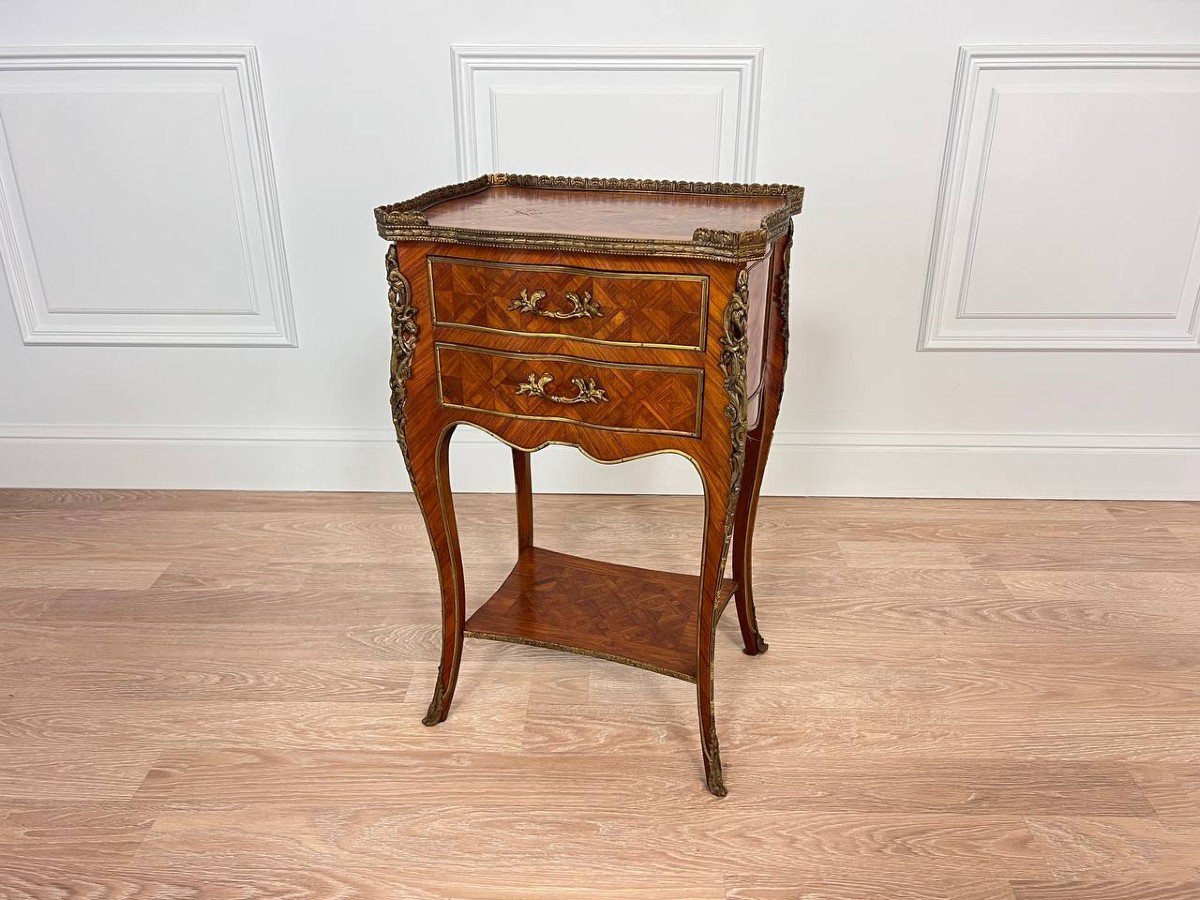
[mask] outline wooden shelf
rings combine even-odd
[[[514,568],[497,592],[466,621],[465,636],[528,644],[590,655],[654,671],[692,682],[696,680],[696,620],[699,586],[698,577],[601,562],[535,547],[522,551]],[[717,619],[737,587],[735,581],[724,579],[718,597]]]

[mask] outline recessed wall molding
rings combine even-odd
[[[1190,162],[1200,141],[1200,47],[964,46],[959,52],[918,343],[920,350],[1200,350],[1200,169]]]
[[[549,174],[683,178],[747,182],[754,181],[763,49],[759,47],[555,47],[492,45],[454,45],[451,53],[459,177],[464,180],[489,171],[531,172]]]
[[[0,49],[0,251],[22,338],[26,344],[295,346],[297,339],[256,50],[251,46],[138,46],[134,47],[35,47]]]

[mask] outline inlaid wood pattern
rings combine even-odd
[[[443,202],[427,210],[428,221],[436,226],[547,233],[688,240],[698,226],[737,232],[759,227],[762,218],[782,205],[779,197],[736,197],[680,193],[562,191],[506,186],[498,186],[463,197]]]
[[[715,628],[721,610],[724,564],[731,547],[736,582],[736,611],[747,654],[767,651],[755,618],[750,565],[754,513],[783,386],[786,351],[787,263],[803,190],[774,186],[704,186],[640,182],[532,180],[488,176],[460,189],[435,191],[413,202],[376,210],[381,236],[393,241],[384,255],[393,338],[389,382],[394,424],[408,474],[428,527],[430,545],[438,564],[443,617],[439,672],[424,724],[444,723],[451,710],[461,664],[466,615],[462,558],[449,477],[449,441],[459,424],[470,423],[511,446],[519,509],[531,507],[528,453],[553,443],[577,447],[594,459],[613,462],[666,453],[685,455],[703,482],[705,532],[696,589],[695,675],[700,746],[708,791],[726,796],[713,696]],[[521,184],[561,186],[578,215],[616,227],[625,215],[633,220],[618,242],[594,235],[570,237],[448,228],[430,224],[436,202],[470,191],[495,196]],[[455,308],[496,304],[492,288],[499,276],[508,311],[558,322],[607,319],[603,305],[616,299],[611,282],[625,282],[613,320],[632,340],[604,342],[593,334],[551,339],[556,357],[534,350],[547,344],[519,331],[475,327],[461,345],[450,342],[436,310],[437,261],[448,255],[441,242],[490,245],[492,253],[453,253],[467,277],[450,289]],[[682,195],[729,201],[725,213],[736,216],[768,196],[776,206],[756,228],[737,233],[698,225],[689,242],[645,241],[634,236]],[[682,328],[697,337],[685,345],[642,340],[647,321],[670,336]],[[695,308],[674,302],[663,287],[671,283],[701,289]],[[510,284],[514,272],[545,276],[550,289]],[[583,648],[594,643],[597,631],[577,617],[584,630],[577,640],[553,644]],[[645,661],[641,645],[609,655],[678,674]],[[528,516],[522,517],[517,544],[525,551],[532,545]],[[536,210],[516,208],[528,227],[542,217]],[[619,623],[604,632],[608,647],[627,627]],[[587,278],[570,291],[565,276],[581,274]],[[628,627],[645,632],[644,620],[634,614]],[[558,201],[546,195],[546,210],[562,209]],[[612,203],[618,189],[632,192]]]
[[[563,267],[489,263],[482,260],[430,257],[428,263],[435,326],[454,326],[533,335],[554,335],[601,342],[703,350],[708,297],[708,278],[704,275],[614,272]]]
[[[513,571],[493,597],[469,618],[465,627],[469,636],[566,649],[619,659],[633,665],[691,680],[696,678],[696,601],[699,581],[692,577],[604,563],[533,547],[522,552]],[[726,579],[717,602],[726,603],[737,585]]]
[[[531,420],[574,422],[605,430],[696,436],[700,433],[704,372],[698,369],[601,364],[572,357],[504,354],[439,343],[437,353],[439,399],[444,405]],[[591,390],[598,391],[590,401],[574,402]],[[530,390],[532,380],[539,391]]]
[[[1200,504],[1129,504],[763,498],[758,511],[756,606],[771,652],[747,657],[732,613],[718,623],[716,695],[731,794],[719,801],[698,790],[693,686],[597,658],[477,640],[464,653],[453,714],[434,731],[420,726],[439,655],[437,573],[421,541],[422,519],[409,495],[0,491],[0,569],[20,577],[0,584],[0,898],[129,897],[605,898],[663,900],[1197,900],[1200,891],[1200,574],[1183,564]],[[686,573],[701,542],[700,498],[536,496],[532,537],[550,563],[581,555]],[[458,497],[469,612],[482,605],[514,566],[517,512],[510,496]],[[566,592],[599,629],[602,609],[622,592],[617,578],[604,591]]]

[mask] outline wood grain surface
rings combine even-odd
[[[700,433],[705,372],[699,368],[599,365],[582,357],[528,354],[503,354],[451,344],[438,344],[434,349],[437,361],[437,390],[443,406],[487,412],[529,420],[564,421],[608,430],[676,434],[696,436]],[[582,401],[585,386],[598,390],[594,402]]]
[[[495,595],[474,612],[465,624],[466,635],[576,651],[611,659],[694,682],[696,677],[696,603],[698,579],[673,573],[603,563],[531,546],[520,554],[516,566]],[[731,580],[724,580],[717,601],[722,610],[737,586]]]
[[[685,276],[706,285],[709,302],[689,311],[703,340],[690,348],[587,342],[581,336],[474,330],[465,333],[437,322],[432,264],[449,250],[441,243],[396,241],[384,254],[393,336],[389,383],[395,429],[438,566],[442,606],[442,653],[425,723],[431,727],[447,720],[456,691],[466,623],[463,563],[448,458],[451,436],[461,424],[476,427],[509,445],[517,457],[554,443],[576,447],[595,460],[612,463],[666,453],[681,455],[695,467],[703,484],[705,526],[696,590],[693,666],[664,665],[643,653],[656,629],[636,600],[604,609],[605,626],[597,630],[588,614],[558,617],[555,645],[596,652],[598,633],[609,648],[627,634],[633,644],[602,653],[684,675],[695,683],[700,743],[707,789],[717,796],[726,796],[714,698],[715,623],[723,606],[723,568],[731,544],[735,577],[741,586],[735,606],[747,655],[758,655],[769,649],[757,626],[750,575],[754,510],[782,393],[787,341],[787,272],[792,232],[789,219],[787,231],[773,237],[760,258],[743,266],[691,260],[680,273],[681,261],[654,256],[616,257],[542,247],[536,250],[461,249],[458,265],[502,273],[510,266],[612,269],[627,277],[626,306],[652,316],[661,281]],[[571,197],[605,218],[611,203],[588,192]],[[663,641],[672,646],[680,630],[674,612],[665,619]],[[521,623],[497,623],[494,607],[491,631],[515,636]],[[621,200],[610,212],[643,203],[652,193]],[[562,626],[583,626],[586,634],[572,639]],[[602,589],[607,576],[595,571],[595,587]],[[574,589],[591,592],[577,575]],[[562,353],[542,352],[545,340]],[[648,598],[647,605],[662,610],[659,598]],[[637,582],[624,577],[626,588],[636,590]],[[531,305],[541,291],[523,298]],[[518,507],[532,502],[518,494]],[[758,377],[747,376],[752,362]],[[518,492],[529,484],[518,478]]]
[[[495,185],[486,190],[442,202],[425,210],[429,223],[436,226],[539,233],[689,240],[697,227],[737,232],[757,229],[765,216],[785,206],[782,196],[753,197],[710,194],[556,190]]]
[[[704,348],[703,327],[707,317],[708,281],[703,276],[630,274],[593,269],[530,266],[448,257],[430,257],[428,261],[433,321],[440,326],[454,326],[538,335],[550,334],[601,342],[658,345],[700,350]]]
[[[409,495],[0,490],[0,897],[625,898],[629,900],[1197,900],[1200,889],[1200,504],[762,499],[756,512],[755,603],[771,652],[749,658],[732,613],[717,626],[717,696],[731,794],[721,801],[697,789],[694,688],[689,684],[594,658],[490,641],[468,643],[451,716],[435,730],[421,727],[440,652],[438,579],[415,502]],[[693,575],[701,539],[700,498],[536,496],[533,514],[539,546]],[[510,496],[467,495],[457,498],[469,612],[490,596],[515,562],[518,512]]]

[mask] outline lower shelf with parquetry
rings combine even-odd
[[[596,561],[535,547],[522,551],[513,570],[496,593],[466,621],[465,636],[515,642],[587,654],[692,681],[696,678],[696,633],[699,581],[696,577]],[[717,619],[737,587],[735,581],[724,579],[717,600]]]

